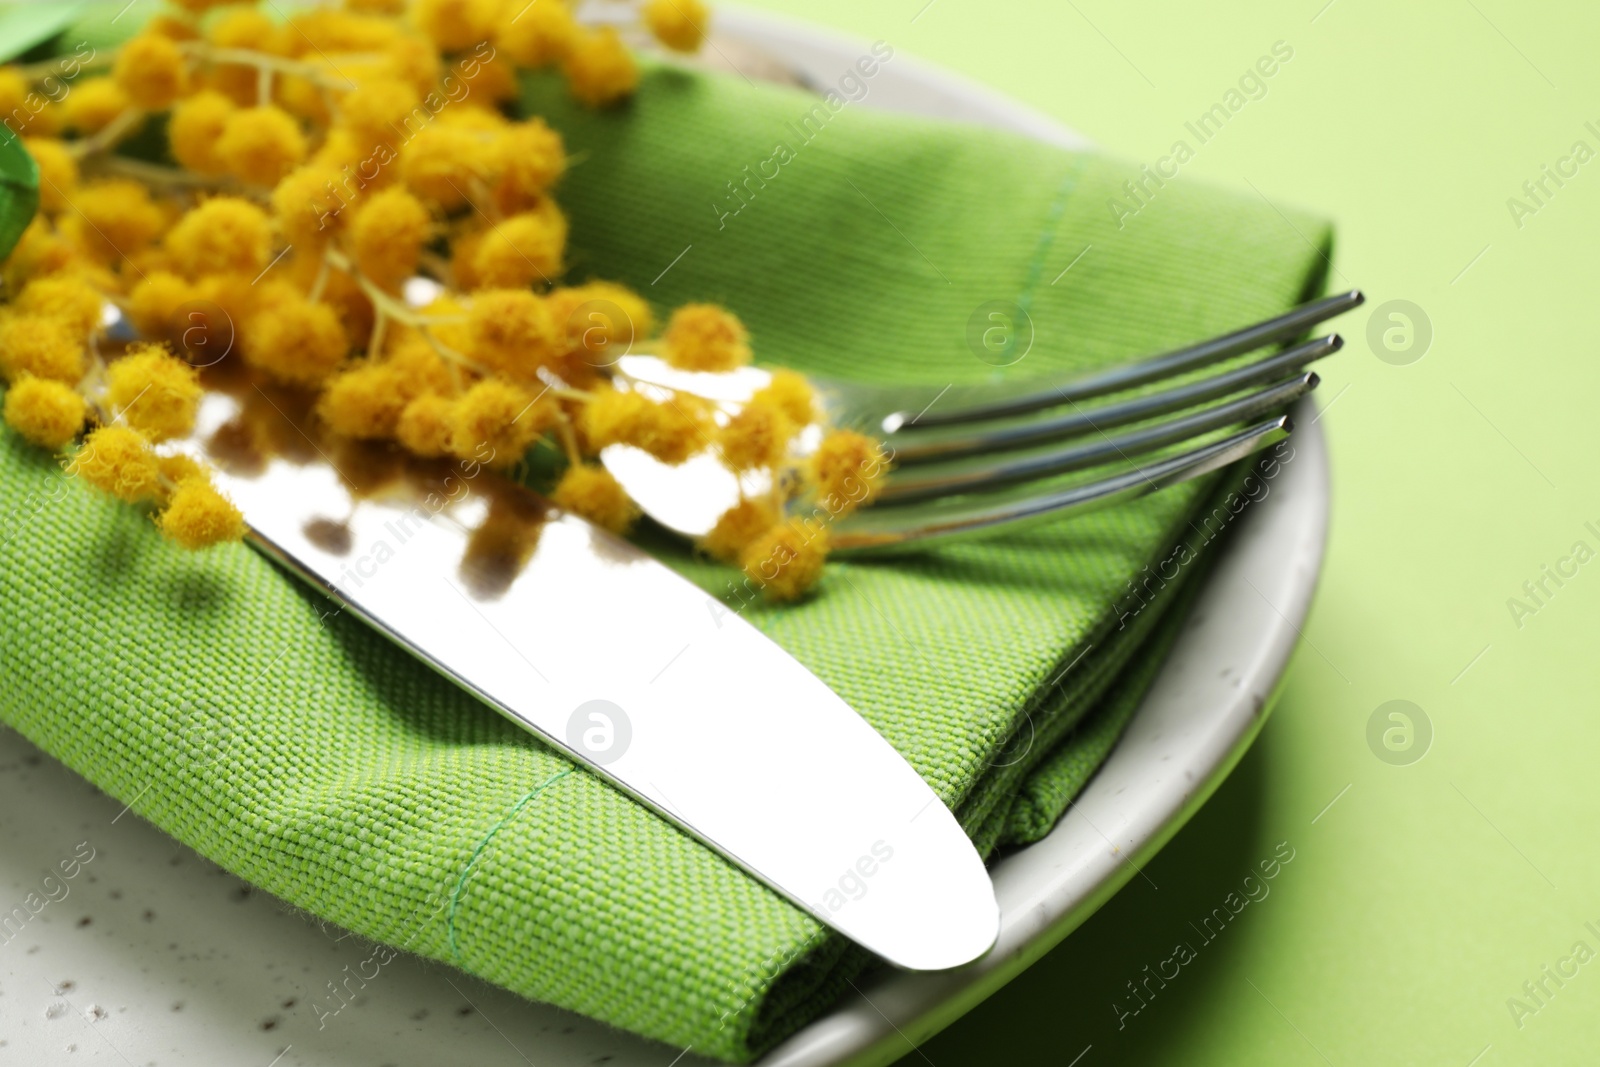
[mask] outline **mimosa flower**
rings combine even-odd
[[[724,464],[736,472],[774,467],[783,460],[796,430],[794,424],[778,406],[752,401],[720,427],[717,438]]]
[[[15,299],[14,306],[19,312],[55,319],[70,327],[81,341],[100,328],[105,302],[102,294],[80,274],[63,273],[35,279],[27,283]]]
[[[211,273],[232,272],[254,276],[267,266],[271,250],[271,224],[266,212],[247,200],[233,197],[215,197],[190,210],[168,234],[165,244],[175,263],[190,279]]]
[[[876,495],[888,471],[887,458],[879,442],[856,431],[836,429],[829,432],[809,461],[809,473],[825,503],[832,501],[830,508],[835,514],[843,514],[871,501]]]
[[[448,454],[453,432],[453,416],[454,400],[436,393],[425,393],[412,400],[403,410],[396,428],[396,439],[410,451],[422,457],[436,457]]]
[[[803,427],[818,420],[815,391],[804,376],[791,370],[777,369],[772,372],[769,384],[754,394],[750,402],[756,404],[770,405],[779,409],[797,426]]]
[[[113,77],[134,104],[148,110],[163,110],[188,91],[189,79],[183,55],[177,44],[166,36],[144,32],[130,39],[120,47],[113,69]]]
[[[24,375],[12,384],[6,393],[4,403],[4,420],[31,443],[53,450],[61,450],[74,439],[87,417],[87,403],[72,387],[61,382]]]
[[[237,110],[226,119],[222,134],[216,145],[216,156],[233,176],[244,182],[260,185],[274,185],[288,171],[305,160],[308,150],[307,141],[297,121],[281,108],[269,105]]]
[[[25,375],[75,384],[84,374],[84,342],[74,325],[56,318],[37,315],[12,315],[0,320],[0,369],[10,381]]]
[[[602,467],[585,464],[577,464],[568,468],[552,493],[552,498],[557,505],[614,533],[624,534],[640,516],[639,508],[610,473]]]
[[[701,0],[648,0],[643,9],[644,19],[652,34],[665,46],[676,51],[690,53],[697,51],[706,37],[710,19],[710,12]]]
[[[662,356],[672,365],[686,370],[721,372],[748,364],[751,358],[748,333],[738,318],[724,309],[713,305],[691,303],[678,308],[669,320],[662,337]]]
[[[168,125],[169,144],[174,157],[181,165],[199,174],[211,175],[222,174],[229,168],[218,153],[218,142],[236,109],[234,102],[216,90],[203,90],[180,102],[173,108]]]
[[[406,279],[415,274],[422,249],[431,236],[433,225],[429,211],[421,201],[401,187],[392,187],[373,194],[359,205],[349,225],[349,236],[356,265],[365,276],[384,288],[395,288]]]
[[[144,343],[133,347],[123,357],[112,362],[107,369],[107,400],[125,423],[154,442],[185,435],[192,430],[202,391],[196,371],[158,344]]]
[[[450,413],[450,453],[465,460],[492,453],[491,466],[509,466],[517,462],[532,444],[548,430],[557,417],[555,404],[539,394],[493,377],[479,382],[457,399]]]
[[[285,384],[312,386],[320,384],[336,371],[349,350],[348,338],[334,310],[327,304],[314,302],[291,290],[275,289],[246,323],[241,335],[241,350],[245,361]]]
[[[569,48],[561,63],[572,95],[582,103],[593,107],[613,105],[631,94],[638,86],[639,72],[636,62],[613,27],[607,26],[595,31],[582,32]]]
[[[751,542],[740,559],[747,576],[761,586],[769,599],[780,602],[795,601],[810,589],[821,576],[829,548],[829,537],[826,527],[812,525],[798,519],[791,519],[775,526]]]
[[[527,289],[494,289],[475,292],[468,316],[472,352],[479,362],[499,373],[518,380],[533,380],[538,367],[545,365],[558,354],[558,328],[543,300]]]
[[[133,105],[120,84],[110,77],[85,77],[74,83],[72,89],[60,103],[60,113],[63,124],[66,128],[82,135],[95,134]]]
[[[23,143],[39,168],[39,200],[41,210],[47,214],[55,214],[68,207],[78,184],[79,174],[77,163],[64,144],[58,140],[41,137],[25,137]]]
[[[728,562],[738,561],[753,542],[773,527],[780,520],[777,508],[767,498],[747,498],[722,514],[711,531],[698,541],[699,547],[716,559]]]
[[[197,549],[242,539],[246,529],[244,519],[237,507],[202,475],[191,475],[178,482],[157,518],[157,523],[163,534],[187,549]]]
[[[518,63],[530,67],[540,67],[558,63],[570,53],[580,37],[580,28],[563,0],[532,0],[523,6],[516,3],[508,5],[503,18],[495,28],[494,36],[495,44]]]
[[[635,391],[621,391],[603,386],[584,407],[579,424],[589,451],[597,452],[613,444],[623,444],[642,449],[665,463],[678,464],[705,448],[710,438],[710,421],[700,404],[683,395],[667,402],[656,402]]]
[[[154,497],[160,489],[160,473],[158,459],[146,438],[136,430],[120,425],[107,425],[92,431],[75,454],[67,469],[67,473],[83,478],[86,482],[127,502],[136,502]]]

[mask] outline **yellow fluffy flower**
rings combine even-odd
[[[589,452],[596,452],[613,444],[624,444],[639,448],[668,464],[678,464],[704,448],[709,440],[710,423],[703,408],[690,397],[680,395],[667,402],[658,403],[635,391],[620,391],[603,386],[584,406],[578,423]]]
[[[4,420],[28,441],[45,448],[60,450],[72,440],[84,423],[87,413],[86,402],[73,388],[61,382],[24,375],[7,390],[4,403]]]
[[[750,543],[741,556],[741,564],[746,574],[763,588],[769,599],[784,602],[799,599],[821,576],[830,544],[826,527],[809,524],[799,519],[791,519],[774,527]]]
[[[99,131],[133,105],[121,85],[111,77],[93,77],[79,79],[60,103],[61,118],[66,127],[82,135],[89,135]]]
[[[299,10],[290,20],[291,33],[288,39],[298,54],[380,52],[403,32],[392,20],[336,10],[328,5]]]
[[[410,402],[425,393],[440,391],[449,388],[450,374],[440,359],[426,343],[419,340],[397,350],[386,359],[379,361],[368,360],[331,378],[323,390],[317,405],[317,412],[335,433],[358,439],[381,439],[395,436],[402,413]]]
[[[564,0],[533,0],[524,6],[510,5],[506,10],[506,17],[495,27],[494,36],[495,44],[519,64],[530,67],[540,67],[560,62],[569,54],[579,39],[580,29]]]
[[[113,77],[134,104],[149,110],[165,109],[186,92],[188,87],[188,75],[183,55],[176,43],[166,36],[144,32],[130,39],[120,47],[113,69]]]
[[[407,0],[345,0],[345,6],[349,10],[366,14],[391,15],[400,13],[405,9]]]
[[[235,104],[226,96],[214,90],[204,90],[178,103],[172,110],[168,126],[169,145],[174,157],[183,166],[200,174],[215,175],[224,173],[228,168],[218,151],[218,143],[236,110]]]
[[[311,301],[297,292],[284,288],[272,290],[269,296],[263,298],[256,313],[249,318],[240,336],[241,352],[246,362],[285,384],[311,386],[319,384],[336,371],[348,352],[348,339],[337,314],[328,304]]]
[[[408,83],[419,98],[434,91],[442,76],[443,63],[436,49],[424,38],[414,35],[403,35],[388,44],[384,50],[384,72]]]
[[[494,191],[497,205],[502,213],[512,214],[537,205],[541,197],[563,174],[566,164],[565,148],[560,135],[536,118],[512,126],[495,138],[492,144],[492,167],[498,176]]]
[[[75,384],[82,376],[84,369],[84,342],[73,326],[56,318],[34,315],[12,315],[0,320],[0,369],[8,379],[14,380],[24,374]]]
[[[285,241],[304,252],[317,251],[343,225],[345,218],[345,201],[340,191],[340,171],[335,167],[313,163],[294,170],[278,183],[271,196],[273,216]]]
[[[128,316],[138,331],[146,337],[172,339],[185,326],[178,321],[179,309],[198,298],[199,292],[195,284],[169,271],[157,270],[148,273],[133,286],[128,295],[126,309]]]
[[[135,502],[155,496],[160,488],[160,474],[158,458],[143,435],[131,428],[113,424],[98,428],[88,435],[67,468],[68,473],[82,478],[90,484],[127,502]]]
[[[857,431],[836,429],[829,432],[809,461],[809,473],[818,490],[824,504],[834,514],[844,514],[871,501],[876,495],[888,472],[888,460],[879,442]]]
[[[527,289],[496,289],[477,292],[467,313],[472,354],[478,361],[495,371],[515,380],[532,381],[539,367],[546,365],[558,354],[558,329],[542,299]]]
[[[527,450],[554,423],[556,407],[554,403],[516,385],[489,377],[466,391],[453,406],[450,415],[450,453],[462,459],[476,458],[493,466],[509,466],[520,460]]]
[[[28,95],[32,92],[32,87],[21,71],[10,65],[0,67],[0,116],[10,117],[14,111],[25,108]]]
[[[127,354],[107,367],[107,399],[123,421],[154,442],[188,434],[192,430],[202,391],[196,371],[158,344],[145,343],[132,347]]]
[[[158,457],[158,466],[161,477],[166,481],[175,485],[187,478],[194,477],[209,478],[209,471],[206,465],[186,454],[180,452]]]
[[[775,506],[766,498],[742,500],[720,516],[716,524],[698,543],[699,547],[713,557],[726,562],[736,562],[754,541],[772,528],[778,521],[779,515]]]
[[[613,104],[632,94],[639,82],[639,71],[634,58],[613,27],[607,26],[595,31],[582,32],[564,57],[562,65],[571,92],[576,99],[589,106],[604,106]]]
[[[781,409],[773,405],[751,401],[718,430],[717,438],[724,464],[736,472],[773,467],[783,460],[796,430],[795,425]]]
[[[817,421],[816,393],[804,376],[791,370],[777,369],[772,372],[769,384],[756,392],[751,399],[751,403],[768,405],[778,408],[797,426],[803,427]]]
[[[311,77],[299,74],[283,74],[275,79],[274,86],[273,103],[296,117],[321,125],[330,122],[331,114],[323,88]],[[322,66],[314,58],[307,61]],[[243,104],[253,102],[247,99],[239,102]]]
[[[26,229],[9,257],[0,263],[0,279],[8,289],[15,290],[31,278],[56,273],[81,264],[79,253],[70,243],[60,236],[43,216],[36,216]]]
[[[634,340],[649,336],[654,329],[653,315],[649,303],[631,290],[617,283],[595,281],[576,286],[560,287],[551,291],[546,300],[558,328],[564,331],[568,345],[588,356],[592,366],[606,366],[622,355]]]
[[[111,261],[138,254],[158,238],[168,219],[151,197],[146,187],[134,180],[114,178],[83,183],[73,199],[73,212],[62,214],[59,223],[64,233],[85,252],[103,261]]]
[[[197,364],[209,364],[221,359],[226,352],[237,346],[238,332],[254,313],[265,288],[252,283],[254,275],[224,273],[209,276],[198,280],[196,302],[183,309],[181,320],[175,323],[180,335],[173,340]]]
[[[271,246],[271,223],[266,213],[250,201],[234,197],[214,197],[186,213],[168,234],[165,244],[174,261],[187,276],[194,278],[207,274],[231,272],[255,276],[268,264]]]
[[[485,232],[470,256],[469,272],[473,288],[520,288],[535,284],[547,284],[560,274],[567,235],[567,221],[552,200],[545,199],[539,208],[514,215],[495,225]]]
[[[448,52],[464,51],[491,36],[501,5],[497,0],[416,0],[412,7],[412,17],[419,29],[436,43],[441,50]]]
[[[646,23],[652,34],[665,46],[676,51],[690,53],[697,51],[707,35],[711,12],[701,0],[647,0],[642,13]]]
[[[328,273],[320,300],[333,308],[345,332],[350,348],[364,347],[370,336],[375,318],[375,310],[369,297],[353,276],[344,271],[335,269]]]
[[[156,519],[162,533],[186,549],[199,549],[216,544],[241,540],[246,530],[244,519],[238,508],[203,475],[191,475],[179,481]]]
[[[77,187],[79,176],[76,160],[61,141],[39,137],[25,137],[22,141],[39,168],[39,204],[41,211],[47,215],[53,215],[67,208]]]
[[[751,355],[747,332],[738,318],[722,308],[708,304],[692,303],[681,306],[671,316],[662,336],[661,355],[671,365],[685,370],[718,372],[731,370],[749,363]]]
[[[271,105],[237,110],[228,117],[216,146],[216,155],[230,174],[244,182],[260,185],[274,186],[284,174],[304,160],[308,149],[306,139],[297,121],[281,108]]]
[[[13,307],[20,312],[55,319],[70,327],[78,338],[86,339],[100,328],[105,300],[99,291],[82,276],[74,273],[62,273],[31,280],[17,296]]]
[[[578,463],[568,468],[551,494],[551,498],[558,506],[616,534],[625,533],[639,517],[641,511],[613,476],[602,467]]]
[[[394,436],[403,409],[415,395],[405,387],[404,377],[392,364],[368,362],[338,374],[330,379],[319,397],[317,412],[335,433],[358,439],[379,439]]]
[[[385,363],[394,368],[403,391],[410,397],[427,392],[446,393],[451,391],[455,379],[451,368],[432,346],[418,335],[407,337],[401,336],[389,345]]]
[[[200,35],[198,28],[192,20],[179,15],[159,13],[149,19],[144,26],[144,32],[165,37],[174,41],[189,41],[199,39]],[[185,6],[188,0],[175,0],[181,6]]]
[[[357,266],[366,277],[382,287],[393,289],[415,273],[421,252],[431,235],[432,221],[429,211],[420,200],[398,185],[375,193],[358,206],[349,225],[350,246]]]
[[[270,54],[289,52],[288,29],[275,23],[267,14],[253,7],[241,5],[221,13],[208,24],[206,35],[210,43],[220,48],[258,51]],[[242,107],[260,103],[258,69],[249,63],[216,63],[210,70],[207,80],[210,85]]]
[[[174,4],[194,14],[203,14],[213,8],[224,6],[228,4],[237,2],[237,0],[173,0]]]
[[[465,205],[478,183],[485,181],[493,168],[493,130],[481,128],[459,120],[451,121],[442,117],[419,131],[400,148],[400,175],[406,186],[419,196],[448,211]]]
[[[415,131],[413,113],[419,105],[419,97],[413,85],[397,77],[365,79],[340,100],[338,107],[341,123],[349,129],[363,147],[384,143],[402,142]]]
[[[516,98],[520,90],[516,69],[508,58],[490,53],[482,57],[475,55],[464,56],[450,67],[452,77],[459,80],[466,91],[461,103],[471,109],[491,109],[510,102]]]
[[[436,393],[424,393],[407,404],[401,414],[395,431],[396,439],[408,450],[422,457],[436,457],[448,454],[453,433],[453,399]]]

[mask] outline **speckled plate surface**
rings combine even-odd
[[[536,1064],[543,1067],[604,1063],[617,1067],[691,1067],[708,1061],[509,994],[447,967],[389,951],[311,919],[236,879],[152,828],[9,730],[0,730],[0,1064],[247,1065],[290,1067]],[[1254,739],[1295,643],[1321,566],[1328,509],[1325,450],[1313,407],[1303,404],[1292,452],[1263,499],[1243,512],[1160,676],[1105,766],[1049,837],[1000,861],[992,870],[1003,920],[998,948],[972,967],[939,974],[883,973],[761,1061],[767,1067],[884,1064],[902,1056],[1037,960],[1121,887],[1209,796]],[[877,76],[865,105],[993,124],[1071,147],[1085,142],[1048,118],[899,54]],[[836,82],[864,46],[766,17],[728,10],[719,16],[719,34],[779,58],[816,86]]]

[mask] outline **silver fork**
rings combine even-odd
[[[836,552],[880,553],[973,537],[1126,501],[1211,472],[1284,440],[1294,428],[1285,410],[1320,383],[1305,366],[1342,348],[1338,334],[1313,339],[1215,373],[1187,376],[1249,352],[1299,338],[1316,325],[1362,304],[1363,294],[1353,290],[1308,303],[1257,324],[1180,349],[1065,381],[1047,379],[934,390],[812,379],[829,423],[877,433],[893,453],[894,467],[874,503],[839,521],[830,534]],[[614,445],[601,458],[652,518],[687,537],[703,536],[738,498],[741,482],[710,456],[671,468],[634,449]],[[736,376],[684,374],[648,356],[626,356],[616,366],[629,378],[737,404],[766,382],[767,374],[746,368]],[[1064,485],[1048,480],[1105,467],[1116,468],[1101,476]]]

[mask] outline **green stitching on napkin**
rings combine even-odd
[[[452,955],[460,960],[460,952],[456,937],[455,917],[460,898],[472,870],[479,856],[503,826],[518,815],[525,806],[541,794],[545,789],[574,772],[576,768],[570,767],[553,775],[521,798],[504,817],[493,825],[471,854],[452,893],[447,914],[447,935]]]

